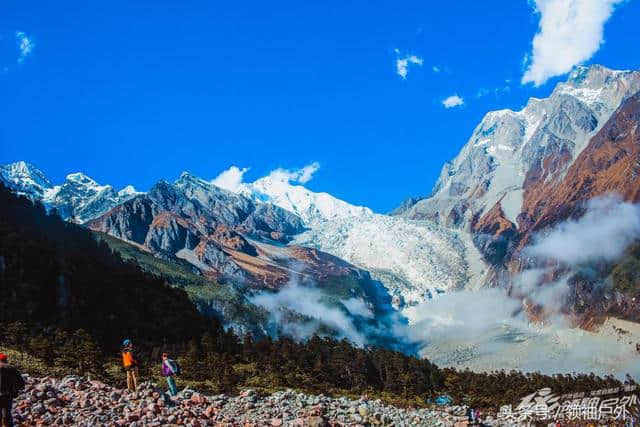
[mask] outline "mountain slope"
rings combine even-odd
[[[177,257],[188,261],[204,274],[215,279],[245,282],[251,286],[269,286],[276,287],[288,281],[287,271],[271,266],[266,256],[261,258],[257,246],[249,242],[248,238],[287,242],[291,235],[303,229],[302,222],[294,215],[272,205],[254,203],[243,196],[226,191],[196,177],[185,173],[173,185],[162,181],[158,183],[146,194],[127,201],[86,225],[90,228],[136,244],[148,251],[168,258]]]
[[[624,200],[636,203],[640,201],[640,91],[624,101],[573,162],[564,176],[547,177],[532,170],[526,178],[526,187],[520,223],[520,232],[528,232],[542,229],[553,223],[573,216],[583,203],[596,197],[616,192]]]
[[[409,399],[423,396],[442,384],[439,370],[428,361],[381,348],[357,348],[345,341],[314,336],[301,344],[290,339],[272,340],[241,340],[230,331],[224,331],[219,322],[200,313],[182,290],[167,286],[163,278],[143,271],[134,263],[125,261],[85,228],[64,221],[23,197],[16,197],[0,182],[0,314],[3,326],[0,331],[3,350],[20,349],[20,353],[12,352],[13,363],[28,363],[23,368],[37,369],[42,375],[59,374],[91,375],[92,379],[106,379],[122,388],[123,380],[116,355],[123,338],[130,338],[135,344],[142,378],[151,379],[157,376],[159,355],[166,351],[179,358],[185,368],[180,380],[191,386],[197,385],[206,390],[230,391],[236,387],[269,389],[292,388],[359,394],[366,392],[393,394]],[[52,402],[60,413],[60,405],[76,405],[80,402]],[[78,378],[67,377],[67,383],[78,383]],[[419,379],[406,385],[402,378]],[[98,416],[92,420],[101,423]]]
[[[561,313],[571,324],[590,329],[597,328],[608,315],[634,321],[640,318],[640,309],[635,302],[640,281],[630,271],[637,261],[637,252],[632,247],[619,261],[608,245],[621,241],[614,229],[608,236],[606,224],[616,224],[608,215],[620,211],[616,206],[633,214],[640,199],[640,114],[640,71],[615,71],[596,65],[574,69],[566,83],[558,84],[548,99],[531,99],[524,109],[518,112],[503,110],[487,114],[456,158],[445,166],[431,197],[419,201],[400,212],[401,217],[430,218],[440,223],[470,231],[476,245],[491,266],[490,283],[504,286],[512,296],[520,298],[529,316],[536,321],[546,320],[547,316]],[[601,240],[588,245],[596,247],[574,247],[574,261],[568,258],[570,239],[581,239],[598,231]],[[535,252],[536,246],[559,230],[565,230],[562,240],[554,242],[554,251]],[[625,224],[630,242],[639,236],[630,218],[620,218]],[[576,227],[580,220],[598,217],[599,221]],[[631,204],[608,201],[611,195]],[[585,253],[598,253],[588,260]],[[547,299],[535,296],[547,293]],[[580,234],[571,236],[567,230]]]
[[[537,236],[542,235],[564,221],[571,221],[584,216],[592,201],[602,198],[614,197],[633,204],[640,202],[640,91],[633,96],[625,100],[572,163],[564,176],[548,178],[539,176],[527,178],[531,180],[524,197],[524,205],[519,228],[510,251],[506,255],[507,267],[514,272],[528,267],[527,258],[522,256],[528,245],[535,243]],[[640,308],[634,301],[639,297],[640,281],[637,275],[629,273],[629,265],[637,261],[637,244],[632,245],[621,259],[613,259],[608,262],[592,263],[590,274],[576,274],[569,283],[571,291],[566,302],[569,311],[575,315],[586,325],[594,319],[599,319],[605,315],[615,315],[627,320],[640,321]],[[635,211],[632,218],[619,217],[618,221],[626,222],[632,238],[639,233],[632,224],[637,215]],[[606,229],[606,216],[617,212],[609,210],[599,221],[598,228]],[[606,248],[609,243],[606,235],[598,244]],[[601,282],[613,286],[598,286]],[[584,251],[594,249],[584,247]],[[561,263],[557,270],[563,268]]]
[[[290,174],[274,172],[252,183],[243,183],[233,189],[259,203],[273,203],[300,216],[309,230],[295,237],[294,244],[313,247],[343,259],[371,273],[373,277],[381,282],[393,298],[393,305],[411,319],[414,306],[435,296],[439,293],[465,287],[478,287],[487,268],[468,237],[462,233],[448,230],[429,221],[412,221],[404,218],[375,214],[370,209],[352,205],[325,193],[317,193],[290,182]]]
[[[98,218],[86,223],[90,229],[129,242],[150,255],[179,264],[189,264],[191,270],[214,282],[228,285],[240,291],[246,300],[257,299],[270,309],[273,321],[269,328],[270,334],[278,335],[292,324],[301,323],[310,333],[316,328],[325,333],[330,332],[332,319],[327,323],[322,320],[323,312],[331,312],[343,320],[335,325],[338,335],[343,332],[340,328],[345,327],[352,331],[351,322],[378,323],[388,314],[390,300],[383,288],[364,271],[339,258],[316,249],[288,243],[294,234],[304,231],[303,222],[294,214],[269,203],[256,203],[244,196],[221,189],[206,181],[185,173],[173,184],[158,182],[148,193],[125,202]],[[301,307],[302,312],[282,315],[282,311],[296,311],[291,307],[282,307],[278,304],[279,292],[286,290],[317,299],[317,308]],[[385,339],[375,326],[374,340]],[[353,318],[351,303],[361,308]],[[380,318],[370,318],[370,313],[380,314]],[[358,332],[358,339],[365,337]]]
[[[184,290],[200,313],[216,318],[226,328],[233,328],[234,332],[240,336],[250,333],[255,337],[266,337],[266,327],[269,314],[264,310],[250,303],[246,294],[232,283],[222,284],[208,279],[199,274],[189,263],[174,259],[170,261],[156,257],[152,254],[124,241],[102,233],[96,233],[97,239],[106,243],[126,261],[131,261],[138,265],[142,270],[163,280],[169,285]]]
[[[131,186],[127,186],[119,191],[108,185],[102,186],[89,177],[81,173],[69,174],[63,184],[54,186],[39,169],[28,163],[22,161],[11,164],[0,166],[0,178],[6,185],[17,193],[42,202],[49,209],[55,209],[63,218],[77,222],[82,223],[99,216],[110,209],[140,194]]]
[[[495,215],[498,211],[503,220],[517,227],[523,207],[523,195],[529,184],[530,176],[535,173],[558,177],[562,176],[591,139],[609,118],[623,100],[640,90],[640,72],[616,71],[595,65],[588,68],[579,66],[571,73],[567,82],[558,84],[549,98],[545,99],[532,98],[524,109],[518,112],[503,110],[488,113],[474,131],[471,138],[455,159],[445,165],[431,197],[421,200],[403,213],[405,217],[416,219],[428,218],[449,226],[467,228],[477,228],[476,224],[486,215]]]

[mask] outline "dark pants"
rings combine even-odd
[[[12,398],[7,396],[0,396],[0,425],[3,427],[13,427],[12,410]]]

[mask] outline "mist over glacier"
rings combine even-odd
[[[597,331],[591,332],[575,327],[562,312],[562,301],[569,290],[567,279],[593,261],[616,260],[629,244],[640,237],[640,207],[622,201],[615,194],[590,200],[582,217],[568,220],[537,236],[531,246],[525,249],[525,256],[531,259],[530,267],[509,277],[505,287],[486,288],[445,292],[413,307],[410,321],[399,312],[390,310],[382,317],[357,298],[346,299],[337,303],[327,301],[326,295],[311,283],[302,284],[294,280],[280,292],[262,292],[252,298],[252,302],[268,310],[278,334],[304,340],[316,333],[332,333],[341,338],[346,338],[359,346],[380,345],[383,341],[396,342],[396,347],[406,352],[415,352],[441,366],[467,367],[477,370],[516,369],[547,373],[594,372],[601,375],[612,374],[621,378],[627,373],[640,375],[640,370],[635,363],[635,347],[630,344],[640,340],[640,327],[629,322],[610,320]],[[532,320],[525,308],[532,303],[542,306],[546,316],[544,320]],[[555,280],[545,280],[550,265],[563,264],[567,272]],[[629,330],[623,340],[612,332],[614,327]],[[388,304],[389,295],[380,298]],[[298,313],[302,318],[291,314]]]

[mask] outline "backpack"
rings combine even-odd
[[[181,368],[177,361],[169,359],[167,362],[168,362],[169,366],[173,372],[174,375],[180,375],[181,373]]]

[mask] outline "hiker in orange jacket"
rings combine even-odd
[[[127,387],[129,391],[135,391],[137,387],[139,372],[138,363],[133,354],[133,345],[131,339],[125,339],[123,342],[122,355],[123,365],[126,372]]]

